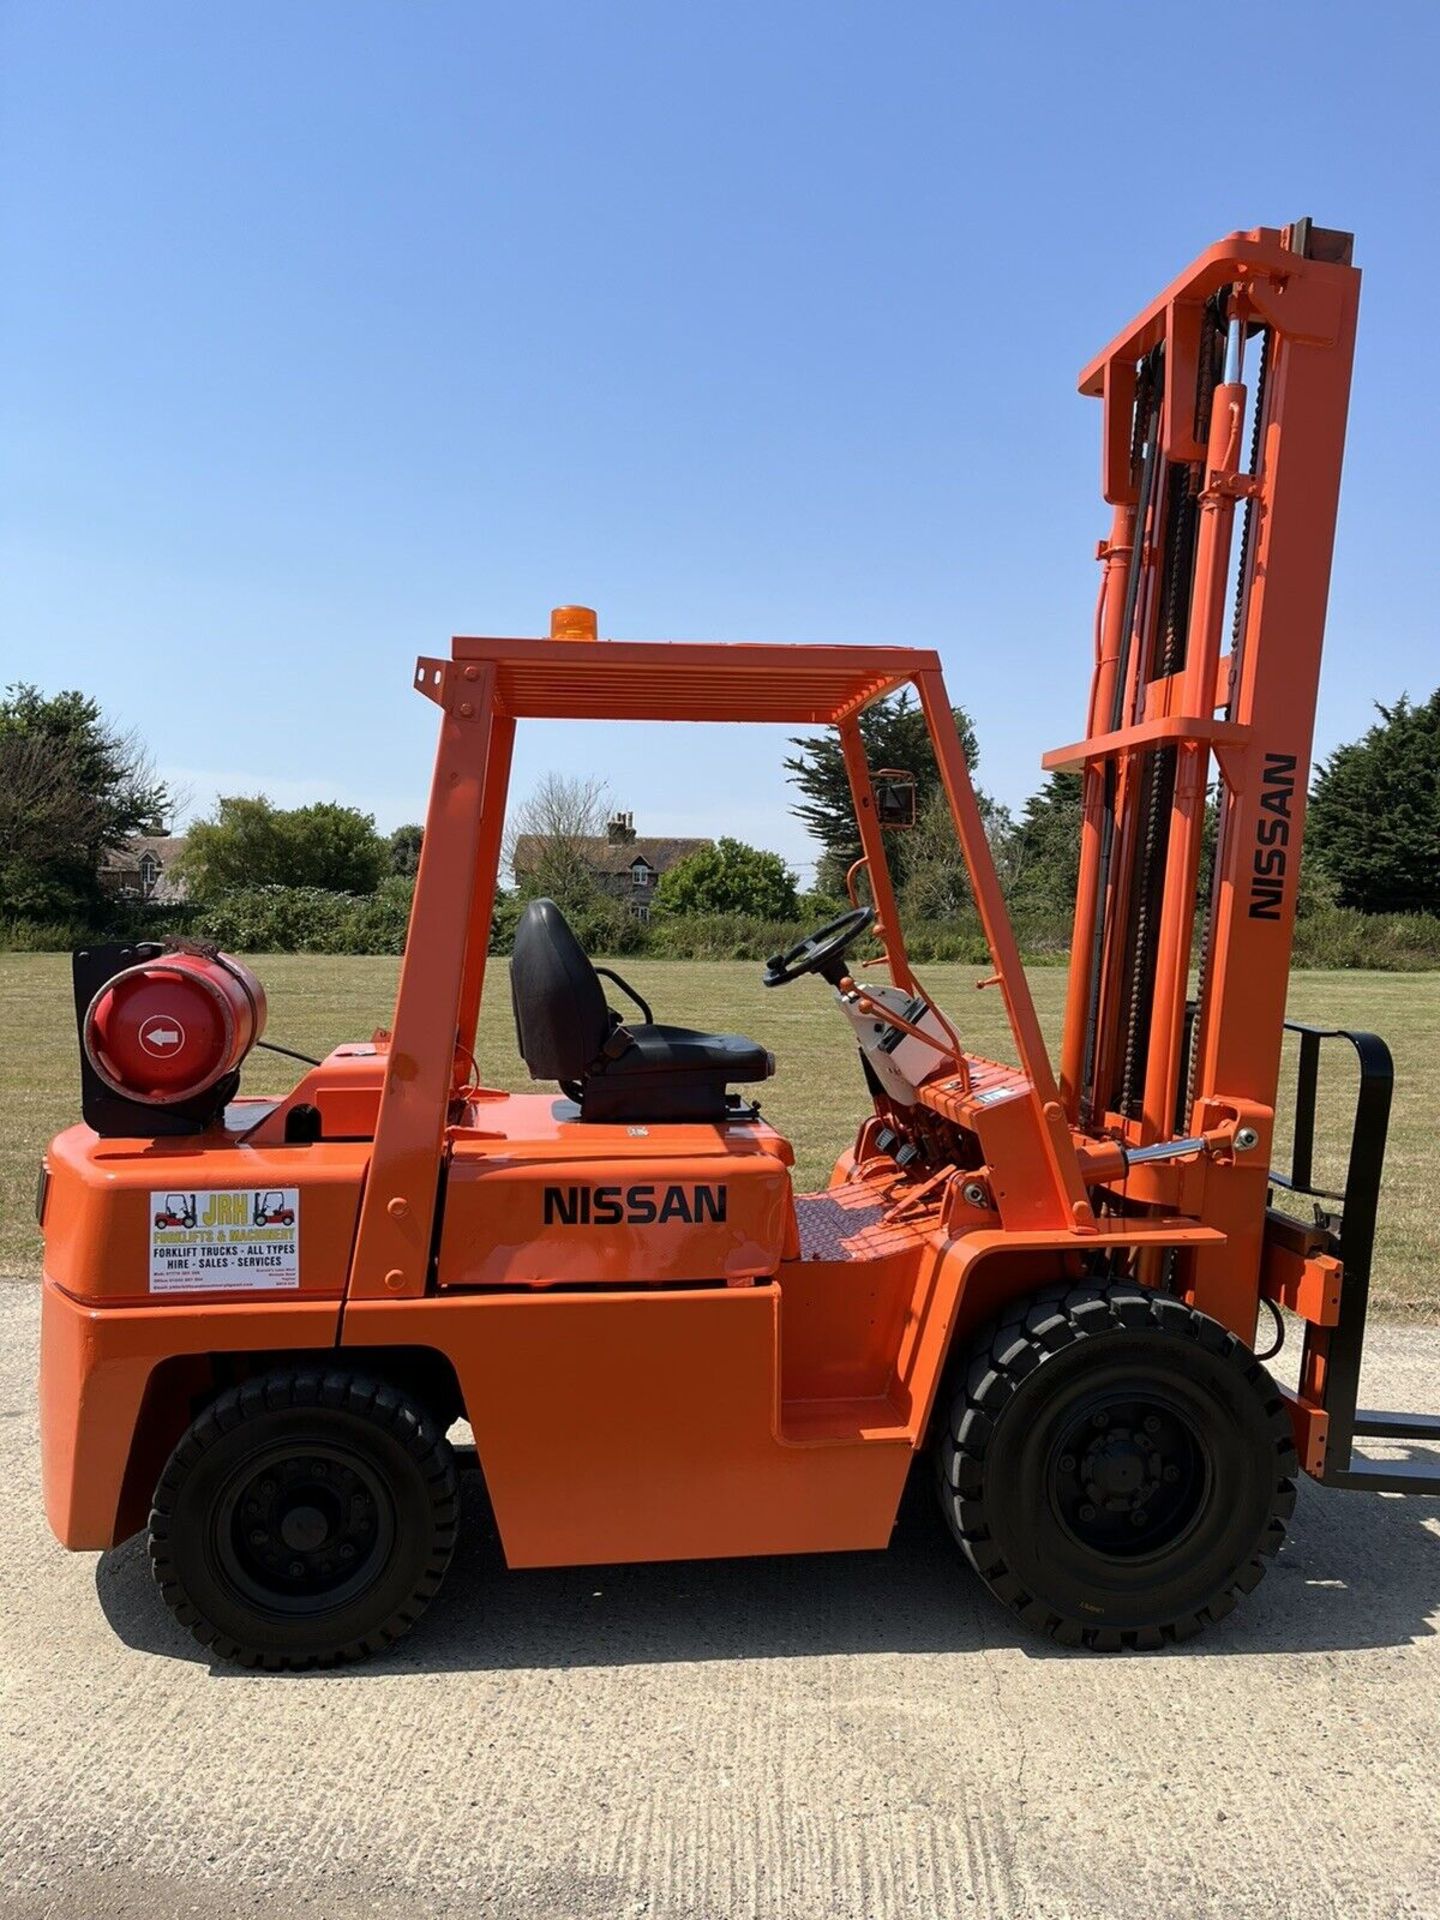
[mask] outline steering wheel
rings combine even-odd
[[[817,973],[835,985],[844,975],[843,958],[845,951],[875,919],[875,908],[867,906],[849,910],[826,923],[813,934],[767,960],[761,983],[768,988],[786,985],[806,975]]]

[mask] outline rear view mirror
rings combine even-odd
[[[894,769],[882,769],[872,774],[871,778],[875,799],[877,819],[883,829],[911,828],[916,824],[917,782],[913,773]]]

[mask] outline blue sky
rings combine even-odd
[[[554,603],[588,602],[610,636],[935,643],[980,732],[982,784],[1014,806],[1039,782],[1038,755],[1081,731],[1099,534],[1097,406],[1075,395],[1077,368],[1194,253],[1229,229],[1310,215],[1354,230],[1366,280],[1317,748],[1361,731],[1373,700],[1428,693],[1440,676],[1436,630],[1437,10],[1423,6],[1193,7],[769,4],[180,4],[61,5],[11,0],[0,15],[1,676],[93,691],[202,807],[220,790],[353,801],[388,827],[423,811],[435,712],[408,687],[413,658],[458,632],[541,633]],[[555,764],[603,777],[643,831],[733,833],[809,858],[782,776],[780,733],[555,725],[521,734],[516,791]]]

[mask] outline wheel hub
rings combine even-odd
[[[1116,1394],[1075,1412],[1051,1455],[1050,1483],[1053,1512],[1078,1545],[1109,1558],[1127,1559],[1168,1549],[1187,1533],[1204,1503],[1206,1488],[1204,1452],[1189,1418],[1177,1406],[1156,1398]]]
[[[1121,1428],[1111,1430],[1085,1454],[1080,1476],[1092,1503],[1113,1512],[1133,1512],[1143,1507],[1151,1494],[1159,1486],[1163,1463],[1150,1435]]]
[[[305,1552],[315,1551],[326,1543],[330,1534],[330,1523],[325,1514],[315,1505],[302,1504],[290,1508],[281,1518],[279,1532],[284,1544],[293,1550]]]
[[[263,1468],[252,1471],[238,1488],[220,1553],[232,1579],[251,1599],[283,1613],[337,1603],[369,1578],[384,1532],[376,1482],[358,1458],[336,1453],[305,1452],[269,1459]]]

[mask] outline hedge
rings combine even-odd
[[[0,951],[62,951],[99,938],[161,939],[178,934],[204,938],[233,951],[397,955],[403,950],[414,881],[392,876],[372,894],[359,896],[306,888],[264,887],[238,890],[211,904],[147,908],[119,902],[105,926],[0,920]],[[670,959],[762,961],[812,931],[831,903],[816,903],[813,918],[777,923],[745,915],[661,916],[643,922],[604,898],[569,913],[576,934],[589,952],[614,956],[638,954]],[[1370,915],[1328,904],[1303,912],[1296,926],[1293,964],[1298,968],[1409,971],[1440,969],[1440,917],[1425,915]],[[945,920],[906,927],[907,949],[917,965],[951,962],[987,966],[988,952],[974,911]],[[1029,964],[1063,964],[1068,958],[1071,927],[1068,915],[1016,910],[1011,917],[1020,950]],[[490,941],[491,952],[509,953],[522,902],[512,895],[498,901]]]
[[[412,880],[391,876],[369,895],[354,895],[320,889],[271,886],[235,890],[198,909],[190,928],[194,935],[230,950],[253,952],[306,952],[368,954],[398,954],[403,951],[413,888]]]

